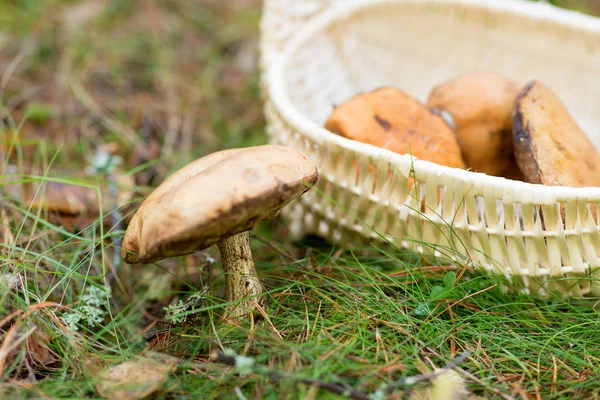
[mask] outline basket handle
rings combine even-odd
[[[292,34],[303,24],[311,18],[334,4],[345,0],[263,0],[263,6],[260,27],[261,36],[260,40],[261,60],[263,67],[267,68],[269,64],[268,60],[272,57],[276,56],[280,53]]]

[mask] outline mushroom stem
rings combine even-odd
[[[225,295],[227,301],[236,301],[248,296],[253,297],[263,293],[263,288],[256,271],[251,252],[249,231],[245,231],[231,236],[218,242],[217,245],[221,255],[222,263],[225,275]],[[232,305],[231,315],[236,317],[247,314],[247,307],[240,303]],[[260,304],[263,300],[262,296],[254,299]]]

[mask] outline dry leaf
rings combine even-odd
[[[25,346],[24,356],[21,360],[27,365],[29,370],[34,370],[38,372],[51,370],[59,360],[58,356],[50,347],[51,338],[38,327],[32,324],[27,324],[23,325],[19,319],[5,332],[1,331],[0,342],[2,348],[0,350],[0,372],[2,372],[17,359],[21,353],[23,346]]]
[[[98,377],[99,381],[96,385],[96,389],[101,396],[111,400],[119,400],[123,399],[130,400],[142,399],[156,391],[160,390],[168,378],[169,374],[174,368],[173,364],[151,360],[137,360],[135,361],[128,361],[110,368],[101,372]]]
[[[38,329],[29,336],[26,343],[27,352],[26,357],[29,363],[37,369],[41,369],[49,367],[59,361],[58,355],[49,347],[50,341],[50,337],[45,333]]]

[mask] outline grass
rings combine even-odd
[[[300,380],[309,379],[339,383],[371,395],[387,383],[398,386],[388,398],[408,398],[427,387],[427,383],[409,384],[401,379],[433,371],[469,351],[459,370],[472,394],[488,398],[599,398],[600,358],[600,313],[595,299],[544,300],[504,291],[511,283],[496,277],[464,272],[464,266],[426,260],[395,248],[371,246],[343,250],[315,238],[289,241],[285,224],[280,219],[265,223],[253,231],[252,246],[257,266],[269,292],[269,303],[259,321],[234,327],[216,323],[226,304],[221,300],[223,281],[215,249],[150,265],[118,265],[119,244],[128,220],[146,194],[169,174],[192,159],[219,149],[264,143],[263,118],[259,97],[256,53],[259,1],[146,1],[118,0],[103,8],[94,1],[0,1],[0,135],[18,139],[11,148],[0,147],[1,161],[19,167],[18,185],[33,181],[81,182],[76,174],[91,165],[91,156],[105,150],[124,160],[115,174],[130,179],[130,186],[119,186],[121,194],[133,193],[122,208],[106,191],[111,175],[97,174],[78,184],[91,188],[105,203],[97,212],[78,217],[53,214],[7,195],[0,199],[0,277],[0,398],[97,398],[98,368],[143,356],[165,358],[176,365],[157,398],[343,398]],[[252,358],[254,365],[244,370],[209,360],[210,350],[220,346]],[[177,322],[168,319],[164,308],[174,308],[200,291],[195,308],[179,307]],[[111,291],[108,295],[106,280],[118,268]],[[582,10],[582,1],[570,4]]]

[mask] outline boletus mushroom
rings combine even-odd
[[[399,89],[388,87],[384,87],[368,92],[360,93],[336,107],[325,123],[325,128],[333,133],[358,141],[387,149],[400,154],[411,154],[420,159],[451,167],[465,169],[466,167],[454,133],[440,116],[434,113],[418,101]]]
[[[558,96],[547,86],[538,81],[533,81],[523,87],[517,98],[513,117],[514,141],[516,160],[523,173],[526,182],[554,186],[586,187],[591,186],[600,186],[600,155],[594,145],[580,128]]]
[[[262,221],[276,217],[282,208],[311,188],[318,180],[318,169],[305,155],[291,148],[275,145],[258,146],[220,151],[198,159],[176,172],[155,189],[144,201],[130,222],[125,235],[122,248],[122,258],[129,263],[148,263],[171,257],[185,255],[205,249],[216,244],[220,252],[225,276],[225,296],[227,301],[232,301],[231,316],[243,316],[249,309],[235,303],[246,296],[257,296],[257,303],[262,301],[262,285],[257,275],[250,248],[249,231]]]
[[[41,180],[25,179],[20,176],[18,166],[11,164],[0,165],[0,189],[13,198],[18,199],[35,209],[39,208],[68,217],[79,217],[88,216],[96,219],[101,210],[105,212],[115,205],[119,207],[123,206],[129,202],[133,196],[130,188],[134,186],[133,177],[129,175],[119,175],[116,179],[115,186],[121,186],[117,198],[113,199],[110,193],[110,184],[103,184],[100,188],[100,197],[95,187],[77,183],[74,178],[78,179],[87,177],[83,174],[60,170],[52,170],[52,175],[67,176],[71,178],[73,182],[61,182],[49,180]],[[35,168],[29,167],[25,172],[32,175],[43,176],[44,172],[41,168]]]
[[[517,167],[513,151],[512,134],[512,114],[514,102],[520,87],[514,82],[497,73],[480,72],[460,75],[433,88],[426,104],[440,114],[445,112],[449,124],[454,130],[466,165],[475,171],[495,176],[503,176],[508,178],[522,180],[522,175]]]

